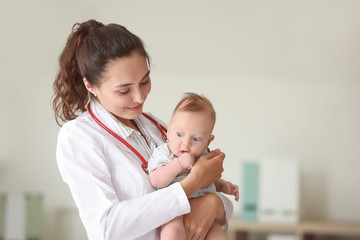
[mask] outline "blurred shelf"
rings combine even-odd
[[[268,233],[274,233],[295,234],[299,240],[307,239],[311,239],[315,235],[328,235],[347,236],[351,236],[360,237],[360,223],[343,223],[327,222],[305,221],[301,221],[295,224],[289,223],[270,223],[245,221],[234,218],[229,221],[229,233],[230,239],[243,240],[247,240],[247,234],[251,232]]]

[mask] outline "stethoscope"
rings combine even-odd
[[[90,103],[87,108],[88,111],[91,116],[96,123],[113,136],[126,146],[134,153],[139,157],[143,164],[142,163],[142,168],[145,173],[148,174],[147,168],[148,164],[147,162],[141,154],[132,146],[122,138],[107,127],[94,115],[90,107]],[[153,118],[147,114],[143,113],[142,113],[145,117],[154,123],[160,131],[165,141],[167,141],[167,137],[166,135],[167,129],[158,122]]]

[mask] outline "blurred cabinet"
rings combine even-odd
[[[242,211],[241,219],[248,221],[273,222],[279,222],[296,223],[299,219],[299,192],[300,188],[299,165],[297,158],[263,158],[261,159],[244,161],[242,164],[243,175],[242,184]]]
[[[36,194],[32,193],[17,195],[8,195],[4,193],[0,193],[0,240],[41,240],[43,231],[43,198],[41,194]]]
[[[288,224],[272,223],[256,222],[244,221],[233,218],[229,223],[229,240],[247,240],[249,233],[271,233],[294,234],[297,238],[297,240],[304,240],[313,239],[313,237],[317,235],[336,236],[343,236],[360,237],[360,223],[341,223],[325,222],[305,221],[301,221],[295,224]]]

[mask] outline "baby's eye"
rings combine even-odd
[[[183,133],[179,132],[177,132],[177,136],[180,137],[184,136],[183,135]]]
[[[200,141],[200,137],[194,137],[193,139],[195,142]]]

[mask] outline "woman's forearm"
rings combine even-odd
[[[190,174],[187,177],[180,181],[180,183],[187,197],[191,196],[194,193],[201,188],[201,187],[198,182],[194,176]]]

